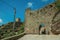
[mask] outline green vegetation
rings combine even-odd
[[[60,0],[57,0],[56,2],[56,6],[60,11]]]
[[[14,28],[14,33],[13,30],[13,22],[9,22],[9,23],[4,25],[0,27],[0,39],[5,38],[12,36],[17,35],[23,32],[24,32],[24,24],[22,22],[18,22],[14,23],[16,24]]]

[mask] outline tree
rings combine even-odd
[[[56,6],[60,11],[60,0],[56,0]]]

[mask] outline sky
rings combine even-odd
[[[0,0],[0,25],[5,24],[9,22],[13,22],[14,20],[14,9],[12,8],[16,8],[16,18],[20,18],[23,23],[24,21],[25,17],[24,19],[25,15],[24,16],[25,12],[25,9],[29,8],[29,7],[33,10],[39,9],[49,4],[50,3],[54,2],[54,0]]]

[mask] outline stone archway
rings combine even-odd
[[[45,25],[43,23],[39,25],[39,34],[46,34],[45,31]]]

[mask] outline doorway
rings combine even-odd
[[[46,34],[45,30],[46,32],[45,27],[45,23],[44,25],[43,23],[39,25],[39,35],[42,34]]]

